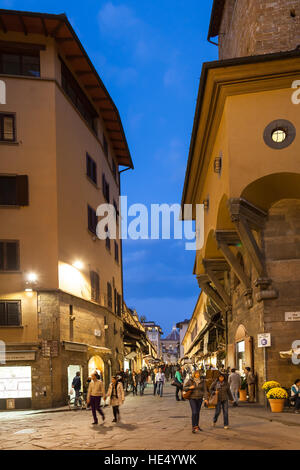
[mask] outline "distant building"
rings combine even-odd
[[[161,357],[162,353],[161,336],[163,333],[161,327],[154,322],[152,321],[147,321],[142,323],[146,331],[146,333],[150,341],[155,345],[157,352],[158,357]]]
[[[190,320],[186,319],[185,320],[176,324],[176,326],[179,330],[179,357],[182,358],[184,357],[184,348],[182,342],[188,327],[189,323]]]
[[[177,326],[174,326],[171,332],[166,338],[161,340],[162,345],[163,361],[163,362],[168,363],[177,363],[179,359],[180,336],[177,330]]]

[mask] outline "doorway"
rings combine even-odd
[[[72,384],[73,380],[76,375],[77,372],[80,372],[81,382],[81,392],[82,390],[82,367],[79,365],[69,365],[68,368],[68,393],[70,396],[70,391],[72,388]]]

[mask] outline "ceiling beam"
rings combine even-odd
[[[43,17],[39,18],[41,19],[42,26],[44,33],[46,37],[49,36],[49,33],[47,29],[45,21]]]
[[[3,19],[1,15],[0,17],[0,24],[2,29],[4,33],[7,33],[7,29]]]
[[[20,14],[18,17],[19,20],[24,33],[27,36],[28,35],[28,31],[23,18]]]
[[[94,73],[90,70],[90,71],[77,70],[76,72],[75,70],[76,75],[80,76],[92,74]]]
[[[59,38],[55,37],[55,38],[58,43],[62,43],[67,42],[74,41],[74,38],[72,37]]]
[[[77,54],[72,55],[66,55],[66,59],[69,60],[74,60],[83,58],[85,57],[81,54]]]
[[[54,29],[51,34],[51,36],[56,37],[57,34],[60,30],[64,24],[64,21],[60,21],[56,27]]]

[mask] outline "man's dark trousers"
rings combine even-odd
[[[97,412],[98,411],[101,416],[104,417],[104,414],[101,408],[100,409],[101,397],[99,396],[91,396],[90,399],[90,403],[95,424],[97,421],[98,423]]]

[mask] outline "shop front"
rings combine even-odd
[[[5,363],[0,366],[0,410],[13,409],[30,409],[32,406],[32,398],[33,392],[32,377],[33,373],[32,366],[35,362],[36,356],[36,350],[23,351],[17,350],[19,351],[7,351],[5,355]]]

